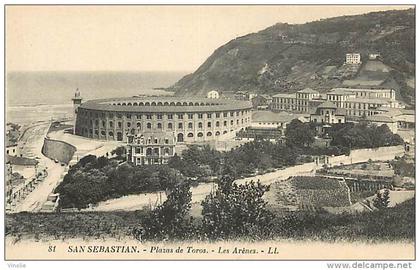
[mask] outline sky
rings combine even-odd
[[[373,11],[396,9],[406,9],[411,6],[276,6],[6,6],[6,71],[157,71],[194,71],[210,56],[213,51],[234,38],[264,29],[278,22],[303,23],[335,16],[361,14]]]

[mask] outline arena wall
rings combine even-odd
[[[211,141],[215,140],[221,136],[230,133],[235,134],[237,131],[250,125],[252,104],[248,102],[240,101],[200,101],[168,102],[172,99],[165,99],[168,101],[151,101],[149,97],[148,102],[136,100],[108,100],[90,101],[81,105],[78,109],[75,131],[77,135],[102,140],[107,140],[126,141],[127,134],[137,134],[146,131],[152,131],[173,132],[178,143],[183,142],[194,142]]]
[[[69,163],[73,156],[76,151],[76,147],[72,145],[65,142],[51,139],[47,138],[44,138],[44,143],[42,149],[42,154],[49,158],[58,160],[59,162],[67,164]]]

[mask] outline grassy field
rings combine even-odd
[[[141,220],[144,213],[140,211],[133,212],[79,212],[57,213],[27,213],[7,214],[5,220],[6,227],[5,236],[12,236],[18,239],[32,238],[39,239],[56,239],[79,238],[115,238],[117,239],[131,236],[133,228],[139,225],[139,221]]]
[[[273,220],[273,224],[269,235],[270,239],[293,239],[298,240],[302,239],[328,241],[363,241],[367,242],[400,241],[414,241],[415,229],[415,200],[411,199],[394,207],[378,211],[353,214],[330,214],[326,212],[295,212],[288,215],[276,215]],[[11,237],[16,241],[23,239],[45,240],[52,239],[61,240],[73,238],[90,240],[95,239],[122,239],[131,238],[133,229],[140,225],[145,213],[141,211],[134,212],[90,212],[68,213],[19,213],[6,215],[6,237]],[[200,224],[200,220],[196,219],[195,224]]]
[[[415,200],[411,199],[394,207],[372,212],[353,214],[330,214],[326,212],[295,212],[288,215],[276,215],[273,220],[272,231],[268,239],[282,239],[336,241],[355,241],[372,242],[395,241],[414,241],[415,229]],[[131,238],[133,229],[141,223],[144,212],[111,212],[95,213],[91,212],[79,213],[22,213],[6,215],[6,237],[10,237],[16,241],[23,239],[47,240],[52,239],[61,240],[73,238],[90,240],[95,239],[124,239]],[[196,219],[195,224],[200,225],[200,220]]]

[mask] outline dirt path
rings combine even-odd
[[[39,164],[38,166],[40,169],[45,168],[48,174],[48,176],[41,182],[37,186],[34,190],[27,195],[25,199],[16,206],[13,212],[30,211],[39,211],[47,199],[49,194],[53,191],[64,172],[65,168],[46,157],[41,152],[43,143],[49,127],[49,123],[43,123],[32,127],[27,130],[19,143],[21,147],[21,154],[25,157],[33,158],[38,157]]]

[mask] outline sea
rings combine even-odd
[[[43,121],[67,118],[71,117],[73,112],[72,98],[77,88],[78,88],[84,100],[118,97],[129,97],[137,95],[171,95],[172,93],[159,89],[169,87],[189,72],[134,72],[112,71],[100,72],[96,72],[11,72],[6,74],[6,94],[5,98],[6,116],[6,122],[16,123],[22,125],[27,125],[39,121]]]

